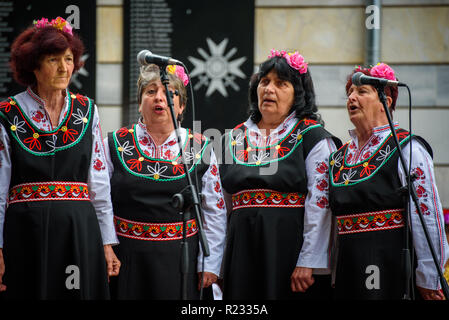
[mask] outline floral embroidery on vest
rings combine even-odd
[[[77,144],[81,140],[87,129],[91,119],[92,114],[91,110],[92,102],[90,99],[81,95],[70,93],[69,100],[69,110],[60,124],[56,129],[49,131],[44,131],[37,128],[22,110],[16,100],[12,97],[7,101],[0,103],[0,116],[4,117],[10,124],[9,128],[12,135],[23,149],[35,155],[41,156],[52,155],[59,151],[69,148]]]
[[[347,164],[348,150],[349,142],[344,145],[330,156],[330,181],[333,186],[346,186],[356,184],[372,177],[393,155],[397,149],[391,134],[389,134],[379,146],[379,148],[369,157],[360,162],[353,165]],[[401,145],[405,142],[409,140],[409,132],[403,129],[396,130],[398,140]]]
[[[261,166],[275,161],[279,161],[287,157],[302,143],[304,134],[311,129],[320,126],[315,120],[307,119],[302,120],[297,122],[291,131],[281,140],[267,147],[259,147],[252,145],[248,136],[248,130],[243,123],[234,128],[229,134],[229,145],[234,161],[239,164],[249,166]]]
[[[130,128],[124,127],[114,132],[113,137],[114,145],[119,159],[125,169],[130,173],[137,176],[157,181],[166,181],[179,179],[184,177],[185,174],[180,151],[172,160],[159,159],[150,157],[141,150],[135,134],[136,124]],[[192,134],[189,129],[183,148],[184,157],[190,173],[201,160],[207,145],[209,141],[206,137],[198,133]]]

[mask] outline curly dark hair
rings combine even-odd
[[[74,34],[72,35],[50,26],[39,28],[32,26],[23,31],[14,41],[11,47],[11,56],[10,65],[15,81],[24,86],[32,86],[36,85],[36,79],[33,71],[39,69],[43,56],[51,54],[61,54],[70,47],[74,57],[74,72],[80,69],[84,64],[81,58],[84,51],[84,45],[80,38]]]
[[[315,93],[312,78],[310,73],[310,69],[305,73],[301,74],[296,70],[291,67],[283,57],[275,56],[262,63],[259,67],[259,71],[252,76],[250,80],[249,93],[248,97],[249,101],[249,108],[248,112],[251,119],[257,124],[262,119],[262,115],[258,107],[258,103],[257,88],[261,79],[274,69],[280,79],[290,82],[294,89],[294,100],[289,113],[295,110],[297,119],[309,118],[317,121],[322,124],[323,124],[320,114],[317,113],[318,109],[315,102]]]

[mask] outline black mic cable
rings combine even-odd
[[[409,108],[409,134],[410,139],[409,154],[408,181],[407,180],[408,191],[408,195],[410,196],[412,191],[412,187],[413,179],[411,178],[412,158],[412,106],[411,93],[410,88],[405,83],[403,87],[406,87],[408,92]],[[410,292],[411,296],[410,297],[411,300],[415,300],[414,281],[414,272],[413,268],[414,262],[414,246],[412,245],[412,250],[410,250],[410,284],[411,287]],[[409,228],[410,232],[408,233],[410,237],[405,240],[411,244],[413,244],[413,227],[411,219],[412,214],[411,211],[411,206],[412,200],[407,198],[408,208],[408,213],[407,222],[409,225],[404,227]]]
[[[194,130],[193,130],[196,117],[195,106],[194,94],[193,87],[193,81],[190,75],[190,73],[188,69],[183,62],[180,62],[181,66],[185,69],[186,74],[188,75],[189,81],[190,92],[192,103],[192,133],[195,134]],[[203,300],[203,292],[204,274],[204,270],[205,256],[203,252],[202,259],[202,266],[201,271],[202,269],[200,284],[200,300]],[[198,194],[199,194],[198,189],[198,176],[197,167],[196,165],[194,169],[195,183],[196,183],[195,187]],[[200,202],[202,202],[202,198],[200,196]],[[204,215],[202,218],[203,222],[204,220]]]

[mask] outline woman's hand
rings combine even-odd
[[[209,272],[204,272],[203,287],[204,288],[206,288],[210,286],[217,281],[218,277],[218,276],[213,273]],[[198,290],[202,289],[201,288],[201,282],[202,272],[199,272],[198,275]]]
[[[6,289],[6,285],[4,285],[2,281],[4,273],[5,273],[5,266],[3,256],[2,248],[0,248],[0,292],[5,291]]]
[[[312,275],[312,268],[302,267],[296,267],[293,272],[291,276],[291,288],[293,292],[305,292],[314,282],[315,281],[313,276]]]
[[[440,290],[436,290],[428,289],[417,286],[418,290],[425,301],[426,300],[445,300],[445,297],[441,289]]]
[[[121,264],[114,252],[111,245],[104,245],[105,259],[107,264],[108,282],[110,276],[118,276]]]

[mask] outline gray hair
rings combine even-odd
[[[155,81],[160,80],[160,67],[154,64],[148,64],[150,65],[141,66],[140,70],[140,74],[137,83],[138,90],[137,91],[137,96],[138,104],[140,105],[142,101],[142,95],[144,90],[150,83]],[[170,85],[176,90],[178,91],[180,99],[180,105],[187,105],[187,91],[182,81],[175,75],[167,72],[168,76]],[[181,113],[178,117],[178,120],[181,121],[183,117]]]

